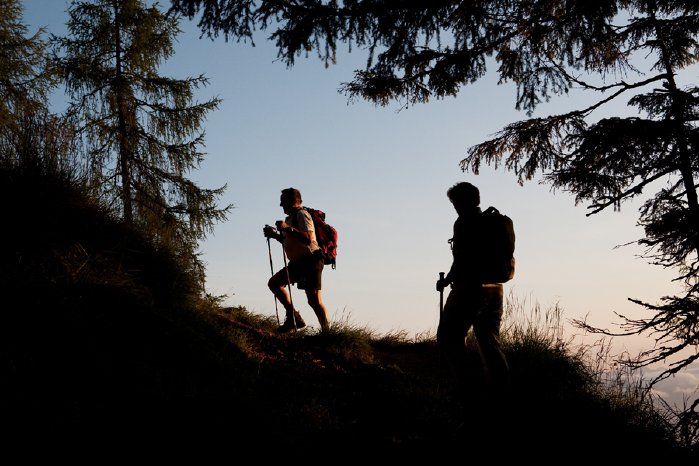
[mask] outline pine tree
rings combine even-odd
[[[13,166],[28,166],[57,161],[60,151],[56,152],[61,145],[63,127],[56,116],[51,114],[46,103],[53,84],[48,67],[47,43],[44,37],[45,31],[41,29],[28,37],[28,28],[22,21],[22,6],[18,0],[0,0],[0,43],[0,161]]]
[[[216,201],[226,188],[203,189],[185,176],[203,161],[204,132],[199,130],[207,113],[217,108],[220,102],[217,97],[204,102],[194,102],[194,91],[209,83],[203,75],[178,80],[158,75],[158,66],[174,53],[173,41],[180,31],[178,16],[162,13],[157,4],[147,7],[141,0],[96,0],[91,2],[74,0],[69,7],[68,36],[54,39],[68,94],[71,99],[68,114],[79,122],[81,138],[84,144],[92,185],[98,188],[105,202],[115,207],[126,222],[142,228],[159,244],[170,247],[179,252],[184,262],[203,278],[203,268],[196,257],[197,243],[212,231],[214,223],[225,219],[230,206],[218,209]]]

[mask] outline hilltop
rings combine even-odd
[[[8,445],[30,441],[39,446],[55,440],[124,451],[136,446],[174,457],[184,448],[223,452],[230,458],[256,458],[260,461],[303,455],[304,461],[342,462],[357,459],[418,461],[495,453],[497,459],[533,460],[546,463],[571,455],[580,460],[619,459],[688,459],[690,452],[677,446],[665,418],[640,400],[611,394],[564,344],[549,342],[544,338],[510,339],[505,349],[512,368],[512,392],[497,397],[482,387],[476,347],[468,364],[458,371],[443,358],[433,339],[414,340],[399,334],[382,335],[338,321],[325,334],[306,329],[283,336],[276,333],[277,320],[248,312],[245,308],[224,308],[216,297],[200,295],[168,251],[154,249],[145,237],[119,223],[71,182],[40,173],[5,170],[0,173],[0,189],[6,202],[5,223],[0,244],[2,294],[5,298],[0,322],[1,404]]]

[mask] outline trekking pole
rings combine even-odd
[[[269,257],[271,272],[272,276],[274,276],[274,271],[272,257],[270,241],[270,237],[267,237],[267,241],[268,247]],[[274,295],[275,309],[278,325],[280,325],[280,322],[278,310],[278,301],[276,295]]]
[[[287,263],[286,253],[282,244],[282,249],[284,261],[284,265],[286,272],[289,298],[292,309],[292,321],[294,325],[294,329],[297,330],[295,315],[295,308],[293,302],[291,290],[292,286],[290,280],[290,276]]]
[[[439,305],[440,315],[440,317],[443,311],[443,287],[441,287],[440,292],[440,301]],[[440,272],[439,275],[440,282],[444,279],[445,275],[445,273],[444,272]]]

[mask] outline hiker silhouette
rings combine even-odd
[[[285,309],[286,313],[285,321],[277,330],[284,332],[305,327],[306,325],[299,312],[294,308],[290,293],[285,290],[296,282],[298,288],[305,291],[308,303],[315,313],[322,331],[329,329],[327,313],[321,297],[322,274],[324,266],[324,259],[316,239],[313,220],[308,212],[302,207],[302,197],[300,191],[294,187],[281,190],[280,205],[287,216],[284,220],[276,221],[276,229],[266,224],[263,230],[265,237],[275,239],[282,243],[285,256],[289,258],[289,262],[280,270],[272,275],[267,285]]]
[[[480,204],[480,190],[475,186],[466,182],[458,182],[447,190],[447,195],[458,215],[453,227],[453,236],[451,240],[453,260],[449,272],[438,280],[435,288],[441,293],[447,285],[452,285],[441,313],[437,333],[437,341],[450,360],[458,366],[463,364],[466,354],[466,338],[469,330],[473,328],[481,356],[486,386],[498,392],[509,389],[510,382],[509,367],[506,357],[501,348],[500,337],[500,329],[503,311],[503,283],[483,283],[479,275],[479,262],[476,257],[482,256],[481,245],[479,239],[479,221],[482,215]]]

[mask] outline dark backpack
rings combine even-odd
[[[336,264],[338,237],[337,229],[325,222],[325,214],[323,211],[307,207],[302,208],[308,211],[313,221],[316,238],[324,259],[324,263],[327,265],[331,265],[334,270],[336,268]]]
[[[479,238],[479,252],[479,281],[484,284],[493,283],[503,283],[513,279],[515,270],[515,260],[514,256],[515,244],[515,234],[512,220],[507,216],[502,214],[494,207],[490,207],[482,212],[480,219]]]

